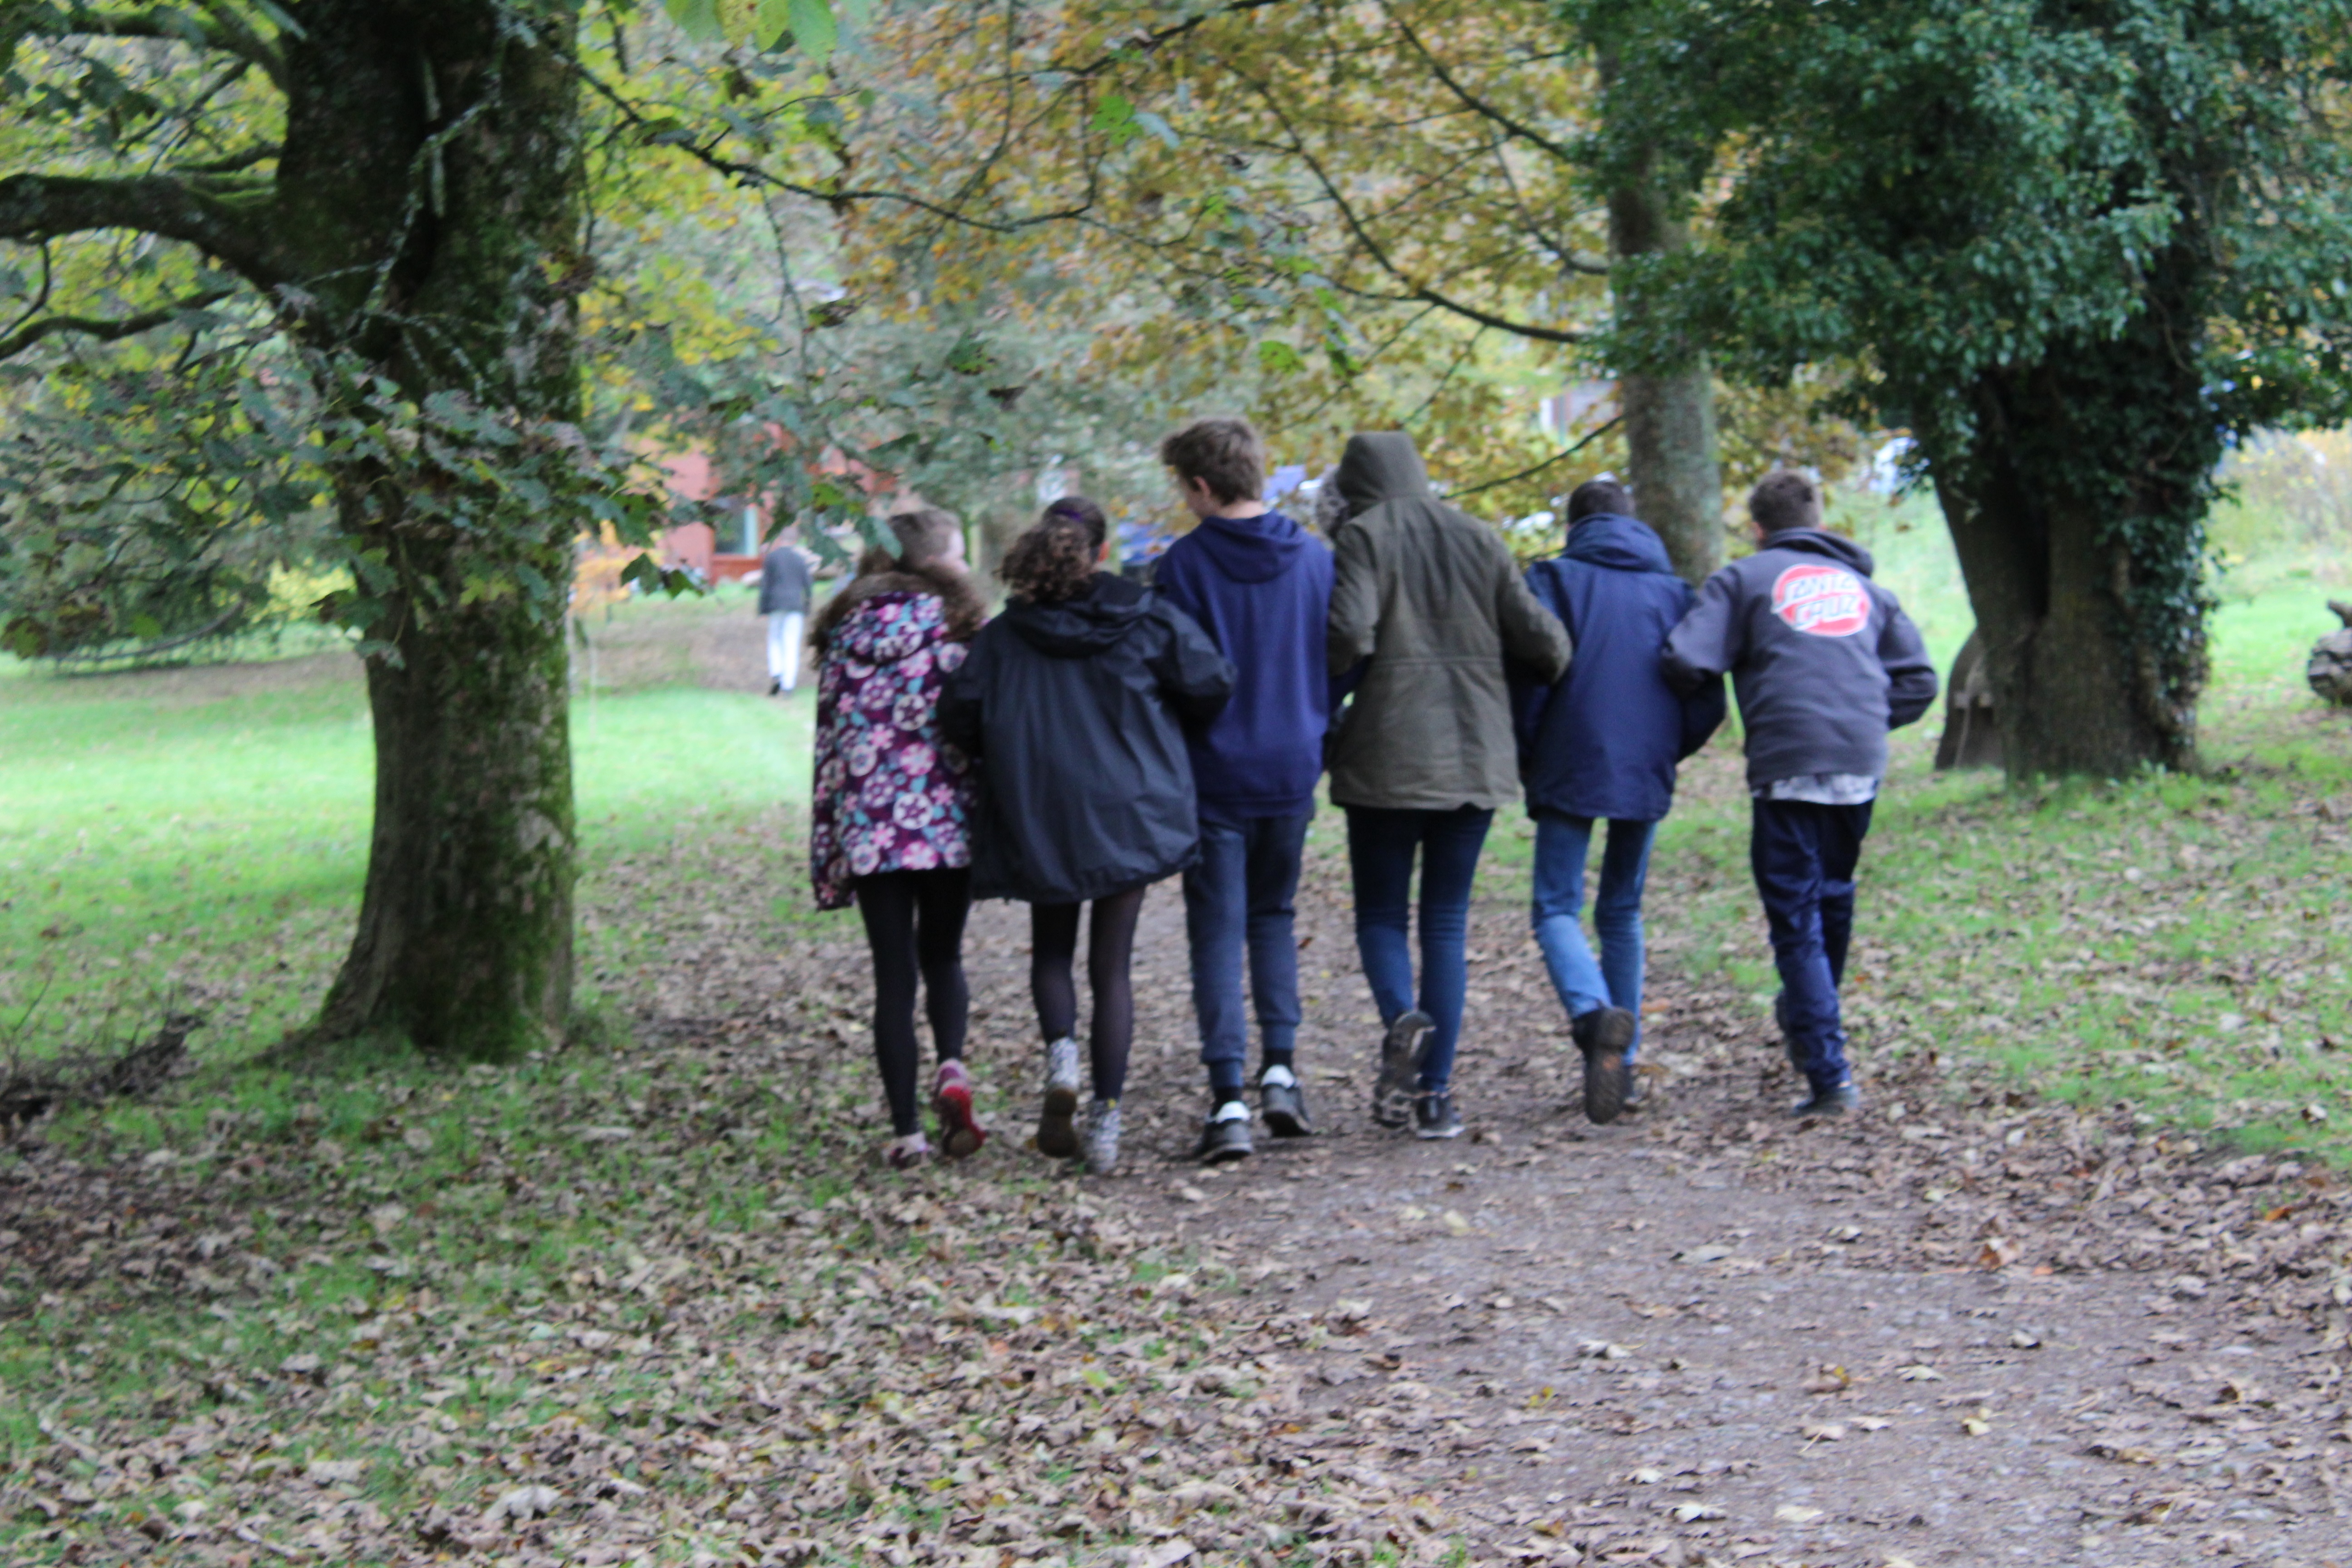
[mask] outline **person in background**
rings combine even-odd
[[[1122,1092],[1135,1023],[1129,963],[1137,922],[1150,885],[1192,864],[1200,836],[1185,732],[1213,721],[1231,693],[1234,671],[1193,621],[1147,588],[1100,570],[1108,533],[1102,510],[1080,497],[1060,499],[1010,548],[999,571],[1014,596],[981,635],[941,700],[943,733],[981,763],[982,774],[973,845],[974,896],[1020,899],[1032,904],[1032,990],[1046,1047],[1046,1079],[1035,1144],[1050,1158],[1083,1157],[1092,1172],[1107,1175],[1118,1165]],[[1094,1003],[1089,1046],[1093,1101],[1081,1134],[1074,965],[1082,906],[1089,905],[1087,968]]]
[[[1804,474],[1786,469],[1766,476],[1748,501],[1760,548],[1713,575],[1668,639],[1662,657],[1667,679],[1687,693],[1729,671],[1742,714],[1752,805],[1751,865],[1767,918],[1782,991],[1775,1006],[1791,1062],[1807,1080],[1808,1093],[1792,1110],[1799,1118],[1843,1114],[1861,1103],[1848,1063],[1839,996],[1853,917],[1857,860],[1886,767],[1888,732],[1916,721],[1933,704],[1938,683],[1918,632],[1890,591],[1870,580],[1874,560],[1864,547],[1822,529],[1821,492]]]
[[[932,1153],[917,1117],[919,1062],[913,1015],[919,972],[939,1064],[931,1094],[945,1154],[959,1159],[977,1152],[987,1136],[974,1116],[971,1080],[962,1060],[970,999],[960,951],[971,895],[969,825],[974,804],[973,772],[964,753],[940,742],[936,710],[946,679],[962,664],[985,613],[964,568],[961,528],[944,512],[923,508],[889,518],[898,552],[867,550],[855,576],[828,600],[813,627],[819,670],[811,821],[812,880],[820,908],[857,906],[866,931],[875,972],[874,1046],[894,1131],[882,1157],[896,1169],[919,1165]]]
[[[766,619],[768,668],[771,679],[769,696],[782,695],[795,689],[798,678],[803,630],[812,592],[811,570],[805,555],[781,538],[761,560],[759,611]]]
[[[1639,1097],[1632,1068],[1638,1049],[1644,959],[1642,899],[1655,827],[1671,808],[1678,763],[1702,746],[1726,716],[1722,680],[1702,681],[1687,700],[1666,683],[1657,653],[1695,600],[1692,589],[1675,574],[1657,534],[1633,516],[1629,492],[1612,479],[1580,485],[1568,499],[1566,543],[1560,556],[1532,565],[1526,578],[1533,596],[1564,624],[1576,653],[1562,679],[1549,685],[1516,681],[1520,768],[1536,836],[1532,917],[1534,933],[1583,1061],[1583,1105],[1591,1121],[1606,1124]],[[1579,921],[1593,826],[1609,824],[1592,914],[1601,949],[1597,963]]]
[[[1212,1100],[1195,1154],[1209,1164],[1244,1158],[1255,1152],[1244,1088],[1248,1045],[1242,978],[1245,957],[1261,1041],[1258,1099],[1269,1130],[1277,1137],[1309,1136],[1314,1130],[1293,1059],[1301,1014],[1293,910],[1330,707],[1323,647],[1333,572],[1330,549],[1261,501],[1265,458],[1256,431],[1243,419],[1202,419],[1167,438],[1160,451],[1184,503],[1201,521],[1160,556],[1153,582],[1163,599],[1195,620],[1236,670],[1233,697],[1213,723],[1187,736],[1200,816],[1201,858],[1183,876],[1192,994]]]
[[[1466,923],[1476,864],[1496,806],[1518,793],[1507,661],[1548,685],[1568,667],[1571,643],[1558,619],[1534,600],[1497,531],[1436,500],[1412,439],[1399,431],[1352,436],[1334,478],[1349,512],[1334,536],[1335,576],[1326,644],[1329,672],[1358,682],[1332,742],[1329,797],[1346,810],[1360,956],[1384,1028],[1372,1112],[1378,1123],[1431,1139],[1456,1137],[1463,1129],[1449,1089],[1466,990]],[[1415,1002],[1410,898],[1416,858],[1420,860],[1420,991]]]

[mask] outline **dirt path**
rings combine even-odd
[[[1746,1002],[1666,981],[1652,995],[1648,1055],[1670,1073],[1659,1110],[1596,1130],[1574,1109],[1573,1056],[1515,899],[1489,898],[1474,917],[1473,1014],[1457,1084],[1471,1135],[1427,1145],[1374,1129],[1367,1114],[1372,1035],[1334,863],[1325,856],[1301,899],[1309,1001],[1299,1060],[1328,1134],[1212,1173],[1186,1159],[1202,1105],[1175,889],[1155,890],[1139,946],[1139,1047],[1128,1103],[1133,1161],[1108,1187],[1154,1233],[1180,1235],[1240,1271],[1303,1378],[1296,1414],[1266,1448],[1277,1470],[1347,1467],[1357,1482],[1435,1501],[1469,1531],[1476,1556],[1552,1562],[1764,1558],[1840,1563],[2173,1563],[2205,1557],[2313,1564],[2352,1563],[2352,1526],[2341,1492],[2340,1357],[2322,1352],[2308,1308],[2326,1288],[2335,1202],[2290,1166],[2213,1161],[2108,1119],[1966,1093],[1917,1062],[1894,1083],[1877,1069],[1874,1112],[1852,1125],[1797,1131],[1777,1116],[1796,1090]],[[971,943],[983,1056],[999,1063],[1030,1051],[1020,914],[1001,906],[979,914]]]

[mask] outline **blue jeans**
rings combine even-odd
[[[1837,805],[1758,799],[1753,802],[1751,864],[1765,910],[1784,997],[1783,1024],[1808,1081],[1815,1090],[1832,1089],[1849,1080],[1839,995],[1853,919],[1855,867],[1872,816],[1872,805]]]
[[[1422,966],[1418,1007],[1435,1023],[1424,1044],[1420,1088],[1426,1092],[1446,1089],[1460,1034],[1466,986],[1466,931],[1468,909],[1477,864],[1493,810],[1468,806],[1450,810],[1415,810],[1348,806],[1349,847],[1355,902],[1355,930],[1362,966],[1384,1027],[1415,1005],[1411,942],[1411,894],[1416,852],[1421,858],[1419,930]]]
[[[1636,1020],[1635,1047],[1625,1054],[1630,1063],[1638,1049],[1644,957],[1642,904],[1655,823],[1610,820],[1592,914],[1601,952],[1597,963],[1579,922],[1593,818],[1541,813],[1537,816],[1532,924],[1555,990],[1572,1020],[1606,1005],[1626,1009]]]
[[[1311,812],[1286,817],[1254,819],[1237,824],[1202,822],[1200,859],[1182,875],[1193,1003],[1202,1039],[1201,1058],[1220,1094],[1237,1095],[1244,1081],[1248,1041],[1242,988],[1244,954],[1264,1050],[1285,1058],[1292,1052],[1301,1017],[1293,909]]]

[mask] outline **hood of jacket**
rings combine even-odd
[[[826,649],[866,665],[894,663],[948,638],[943,605],[935,593],[887,588],[863,597],[830,633]]]
[[[1789,550],[1825,556],[1868,577],[1874,575],[1875,561],[1869,551],[1850,539],[1818,529],[1791,529],[1767,535],[1760,548],[1764,550]]]
[[[1214,517],[1202,519],[1192,535],[1221,573],[1236,583],[1252,584],[1268,582],[1286,572],[1307,544],[1307,537],[1299,524],[1279,512],[1271,510],[1255,517],[1237,520]]]
[[[1411,437],[1402,431],[1360,432],[1349,439],[1333,482],[1347,503],[1350,515],[1359,515],[1390,500],[1433,500],[1427,470]]]
[[[1648,525],[1627,516],[1598,512],[1580,520],[1570,529],[1562,557],[1618,571],[1672,573],[1672,565],[1661,540]]]
[[[1003,618],[1024,640],[1042,653],[1059,658],[1083,658],[1095,655],[1120,641],[1149,613],[1150,602],[1146,591],[1130,581],[1107,574],[1097,574],[1092,590],[1078,598],[1046,605],[1014,599],[1003,612]]]

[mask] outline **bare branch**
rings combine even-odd
[[[44,12],[28,7],[18,12],[17,18],[34,32],[164,39],[238,57],[261,68],[282,92],[286,87],[283,58],[274,43],[259,35],[244,18],[225,5],[206,5],[209,18],[168,6],[110,8],[78,5],[46,13],[48,26],[43,26]]]
[[[0,239],[28,241],[70,233],[121,227],[187,242],[220,260],[265,290],[290,279],[290,272],[249,204],[175,176],[157,174],[116,178],[93,178],[20,174],[0,179]]]
[[[1433,73],[1465,107],[1572,167],[1579,160],[1571,149],[1479,98],[1462,85],[1440,58],[1423,44],[1411,26],[1396,16],[1392,6],[1382,5],[1391,21],[1410,46],[1428,64]]]
[[[228,297],[232,290],[223,289],[204,292],[177,303],[129,317],[117,319],[60,316],[46,318],[0,339],[0,360],[10,358],[48,337],[67,333],[89,337],[102,342],[115,342],[170,323],[186,312],[205,309]]]

